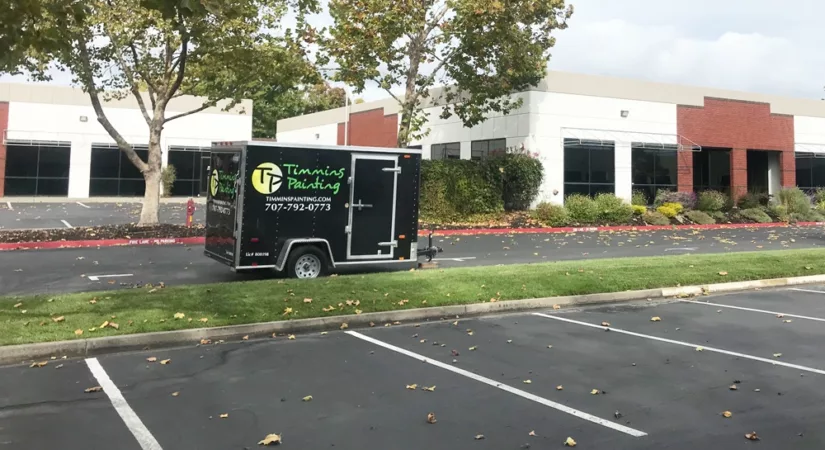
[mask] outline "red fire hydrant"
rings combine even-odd
[[[188,227],[192,227],[193,221],[193,217],[195,210],[195,204],[192,198],[190,198],[187,203],[187,211],[186,226]]]

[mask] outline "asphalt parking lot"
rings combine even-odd
[[[583,449],[817,449],[825,448],[825,431],[820,424],[825,411],[825,346],[825,285],[796,289],[770,290],[698,298],[709,305],[680,301],[629,304],[392,326],[259,340],[102,356],[88,360],[56,360],[39,369],[23,365],[0,368],[4,395],[0,397],[0,447],[19,449],[65,448],[70,450],[109,449],[250,449],[268,434],[281,434],[283,448],[312,449],[561,449],[569,436]],[[103,392],[85,393],[85,388],[103,386]],[[747,440],[744,434],[756,432],[760,441]],[[435,414],[435,424],[427,423],[428,412]],[[146,362],[151,356],[170,363]]]
[[[26,203],[0,202],[0,230],[25,229],[40,229],[82,227],[108,225],[118,225],[138,222],[142,204],[133,202],[117,203],[72,202],[56,203]],[[186,203],[162,203],[159,210],[160,221],[166,223],[184,225],[186,218]],[[195,223],[203,223],[205,219],[205,205],[196,205],[194,217]]]
[[[444,248],[444,253],[438,255],[439,265],[444,268],[489,265],[519,264],[566,260],[578,260],[613,257],[626,257],[815,248],[825,245],[825,234],[821,227],[791,227],[787,228],[731,229],[697,231],[689,230],[642,232],[598,232],[543,234],[534,233],[501,235],[435,237],[435,244]],[[170,286],[175,285],[238,281],[271,276],[266,272],[255,275],[241,275],[230,272],[228,268],[204,256],[202,246],[120,247],[0,252],[0,295],[11,295],[90,291],[119,288],[161,281]],[[361,270],[377,270],[381,267],[368,267]]]

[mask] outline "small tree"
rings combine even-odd
[[[564,29],[573,12],[572,6],[565,6],[564,0],[330,0],[329,7],[334,23],[328,36],[322,39],[322,48],[339,66],[335,78],[355,86],[356,92],[363,92],[367,82],[375,82],[399,103],[402,114],[397,144],[404,148],[410,141],[426,135],[423,102],[430,94],[430,89],[437,84],[446,85],[442,98],[435,100],[443,103],[442,119],[456,114],[468,128],[481,122],[490,111],[508,113],[521,105],[521,101],[511,99],[509,94],[537,85],[545,75],[546,68],[555,39],[551,34],[555,29]],[[401,85],[405,94],[400,97],[394,94],[391,88]]]
[[[253,115],[253,136],[263,138],[275,138],[277,133],[277,120],[328,110],[345,106],[346,102],[346,92],[343,88],[331,86],[327,83],[319,82],[319,83],[299,88],[284,86],[269,86],[264,90],[254,97],[255,103],[255,111]]]
[[[37,79],[49,79],[47,69],[54,67],[71,72],[75,82],[88,94],[98,121],[130,161],[143,175],[146,185],[143,207],[139,223],[144,225],[157,223],[162,155],[161,136],[165,125],[172,121],[219,105],[228,110],[257,92],[262,85],[292,86],[303,77],[314,73],[306,62],[302,50],[289,32],[279,36],[272,34],[287,8],[287,0],[62,0],[12,0],[13,7],[0,7],[0,30],[17,32],[13,39],[8,39],[12,47],[0,57],[0,72],[27,73]],[[124,98],[130,95],[135,97],[148,129],[149,145],[147,161],[142,160],[107,117],[102,105],[106,100]],[[206,98],[202,106],[170,116],[166,112],[170,100],[188,94]],[[307,0],[296,0],[304,6]],[[299,25],[304,23],[299,13]]]

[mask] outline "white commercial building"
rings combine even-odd
[[[466,128],[458,118],[440,119],[441,106],[426,105],[428,136],[409,145],[422,149],[425,158],[479,159],[492,151],[521,146],[541,159],[546,173],[539,199],[561,203],[566,194],[610,192],[629,200],[633,190],[645,191],[650,198],[661,188],[688,192],[717,188],[738,197],[749,191],[774,193],[782,186],[825,187],[825,141],[825,102],[619,78],[552,72],[535,88],[515,95],[523,101],[522,107],[508,115],[494,114],[477,126]],[[395,146],[400,116],[398,104],[392,98],[278,121],[279,142]],[[430,98],[438,98],[437,88]]]
[[[100,196],[140,197],[144,191],[143,177],[121,152],[97,120],[87,94],[76,88],[36,84],[0,83],[0,196],[51,196],[77,198]],[[166,125],[162,135],[163,165],[173,164],[177,171],[177,180],[171,194],[182,196],[196,196],[206,191],[209,149],[213,141],[248,140],[252,138],[252,101],[245,101],[229,112],[214,108],[175,120]],[[106,102],[103,109],[112,124],[145,160],[148,146],[148,127],[132,95],[122,100]],[[193,110],[203,104],[203,99],[185,96],[171,100],[167,110],[167,117]]]

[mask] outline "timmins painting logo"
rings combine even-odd
[[[280,188],[282,183],[282,172],[279,166],[273,163],[265,162],[257,166],[257,167],[252,174],[252,184],[255,190],[261,194],[268,195],[272,194]]]
[[[210,183],[210,189],[212,197],[214,197],[218,194],[219,182],[219,173],[217,169],[214,169],[211,176]]]

